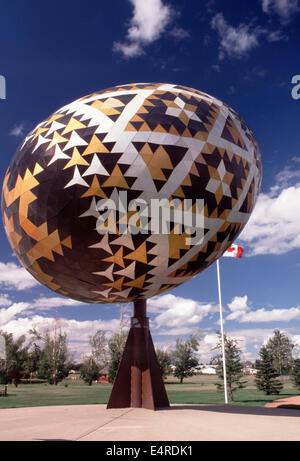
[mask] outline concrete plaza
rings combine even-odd
[[[21,408],[0,410],[0,441],[49,441],[53,440],[84,441],[300,441],[300,411],[291,409],[239,406],[189,405],[175,404],[168,408],[155,411],[132,408],[107,410],[105,405],[56,406]]]

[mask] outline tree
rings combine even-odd
[[[50,364],[45,356],[43,356],[39,367],[37,371],[37,378],[40,379],[45,379],[47,380],[49,384],[54,384],[53,370],[52,369]]]
[[[94,335],[89,337],[89,343],[91,347],[91,355],[100,372],[106,367],[107,367],[109,362],[108,343],[105,332],[99,329]]]
[[[226,365],[226,383],[229,394],[232,401],[234,401],[234,393],[236,390],[244,388],[246,384],[246,381],[242,381],[243,373],[243,366],[241,362],[241,351],[238,346],[238,341],[224,334],[225,357]],[[217,331],[218,342],[215,348],[220,351],[218,355],[213,358],[213,363],[217,365],[216,369],[216,373],[219,379],[222,380],[221,383],[216,383],[218,390],[224,390],[224,381],[223,362],[221,333]]]
[[[168,352],[158,348],[156,350],[156,354],[161,373],[162,379],[164,380],[168,378],[166,377],[172,373],[172,369],[171,365],[172,361],[171,356]]]
[[[266,345],[267,350],[269,351],[272,357],[273,361],[273,366],[279,375],[285,375],[290,373],[292,369],[293,363],[293,358],[292,354],[294,345],[289,339],[286,335],[278,330],[274,330],[274,336],[269,339]]]
[[[88,385],[92,385],[92,382],[98,379],[100,374],[102,370],[108,366],[109,360],[108,343],[105,332],[99,329],[93,336],[89,336],[89,344],[91,347],[91,353],[86,359],[83,364],[80,368],[80,376]]]
[[[23,376],[26,365],[28,354],[28,345],[25,346],[26,339],[25,335],[20,336],[19,338],[15,340],[12,333],[9,334],[1,330],[0,333],[5,339],[6,353],[6,361],[1,361],[0,376],[0,384],[6,384],[14,382],[15,386],[18,386],[21,377]]]
[[[263,391],[266,395],[275,394],[279,394],[279,393],[283,386],[281,382],[276,378],[280,375],[273,366],[273,359],[272,355],[270,351],[266,346],[262,346],[259,352],[260,359],[256,360],[255,367],[257,369],[257,373],[255,379],[257,389]]]
[[[36,330],[37,329],[29,330],[34,340],[42,342],[44,346],[41,352],[40,359],[40,364],[37,373],[37,377],[43,379],[47,379],[49,383],[56,385],[66,377],[67,378],[70,367],[69,363],[70,357],[67,345],[67,337],[66,333],[63,334],[60,330],[57,334],[56,325],[54,331],[47,329],[43,335]]]
[[[42,351],[41,350],[39,345],[35,343],[33,345],[33,349],[30,351],[28,353],[23,375],[25,378],[29,378],[31,380],[33,376],[36,376],[41,364]]]
[[[80,377],[90,386],[91,386],[93,381],[97,380],[99,376],[99,367],[95,361],[91,356],[90,358],[86,360],[80,369]]]
[[[292,370],[292,379],[295,387],[299,389],[300,389],[300,359],[295,359],[294,362]]]
[[[192,376],[196,374],[195,368],[198,366],[199,362],[195,354],[198,349],[200,339],[199,334],[190,335],[190,337],[185,342],[182,338],[177,338],[176,342],[176,346],[174,351],[172,355],[172,361],[175,367],[174,372],[173,371],[174,376],[180,379],[180,383],[183,383],[183,379],[187,377]]]
[[[114,382],[115,377],[120,363],[125,346],[128,334],[121,331],[120,333],[113,334],[110,339],[108,343],[109,355],[109,378],[110,382]]]

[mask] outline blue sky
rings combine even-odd
[[[225,324],[225,332],[239,339],[244,359],[254,359],[261,344],[278,328],[286,333],[300,348],[300,309],[299,288],[300,266],[300,133],[299,129],[300,101],[292,98],[292,76],[299,75],[300,5],[299,0],[255,0],[251,1],[223,0],[116,0],[112,2],[90,1],[85,4],[81,1],[45,3],[16,0],[1,5],[0,26],[0,74],[6,79],[6,99],[0,99],[0,139],[1,149],[0,166],[1,184],[12,156],[28,131],[59,107],[91,92],[120,84],[136,82],[163,82],[181,84],[207,92],[227,103],[243,117],[255,133],[261,149],[263,165],[263,180],[261,194],[252,217],[237,242],[244,247],[243,259],[224,258],[220,261]],[[13,255],[1,224],[0,229],[0,327],[18,336],[33,327],[44,328],[51,325],[57,308],[61,324],[67,332],[71,349],[77,356],[88,351],[88,336],[100,328],[110,333],[119,329],[120,305],[89,305],[62,298],[41,285],[22,269]],[[171,348],[177,336],[183,336],[201,329],[202,337],[199,353],[202,362],[210,359],[219,317],[216,268],[214,264],[194,279],[165,295],[149,301],[152,334],[157,345]],[[127,305],[125,314],[130,315],[131,307]]]

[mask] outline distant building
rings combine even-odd
[[[68,374],[68,379],[69,379],[73,381],[78,380],[80,377],[80,371],[78,371],[71,369]]]
[[[245,375],[255,375],[257,374],[257,370],[254,368],[247,366],[246,365],[243,369],[244,376]]]
[[[109,371],[108,367],[104,367],[101,371],[98,378],[97,383],[108,383],[110,382],[109,377]]]
[[[216,370],[215,366],[211,365],[202,365],[199,370],[202,374],[214,375],[216,374]]]

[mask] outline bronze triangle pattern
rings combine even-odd
[[[4,180],[2,196],[2,210],[5,229],[10,243],[25,268],[43,284],[56,292],[81,301],[96,303],[126,302],[150,297],[171,289],[190,279],[213,263],[230,245],[246,224],[255,204],[261,186],[261,159],[258,144],[251,130],[235,111],[214,97],[200,91],[179,85],[156,83],[135,83],[98,91],[77,100],[60,109],[41,123],[29,133],[11,161]],[[143,219],[132,209],[111,211],[105,214],[100,205],[106,200],[117,202],[120,192],[126,192],[128,204],[131,200],[142,199],[150,206],[151,199],[164,200],[178,210],[183,200],[192,200],[189,209],[193,216],[199,212],[194,199],[202,199],[203,241],[196,246],[190,241],[187,229],[182,230],[177,222],[166,222],[166,231],[153,232],[154,217],[150,214]],[[121,230],[128,221],[130,225],[129,232],[125,233]]]

